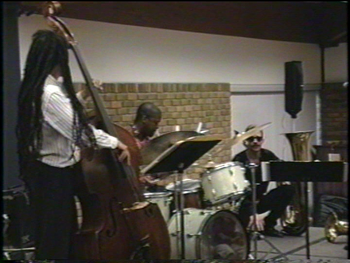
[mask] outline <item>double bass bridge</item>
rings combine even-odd
[[[150,205],[150,202],[146,201],[142,201],[144,202],[137,202],[133,203],[131,207],[124,208],[122,209],[123,213],[128,213],[139,210],[143,209],[149,205]]]

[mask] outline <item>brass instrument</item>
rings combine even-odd
[[[285,135],[290,143],[292,150],[294,160],[303,161],[312,161],[311,151],[311,147],[309,142],[313,131],[305,131],[307,132],[286,133]],[[347,235],[348,231],[348,222],[346,218],[339,221],[338,215],[333,211],[327,218],[324,230],[326,239],[330,242],[334,244],[338,236],[343,235]]]
[[[294,183],[289,183],[295,187],[295,194],[293,198],[292,202],[287,208],[285,213],[281,218],[281,224],[284,231],[290,235],[298,236],[305,232],[306,230],[307,223],[305,219],[305,215],[306,211],[305,206],[308,205],[304,203],[304,192],[302,187],[304,183]],[[311,149],[310,140],[311,136],[314,131],[301,131],[303,132],[284,133],[290,144],[294,161],[312,161]],[[276,183],[279,185],[284,183]]]
[[[332,212],[327,218],[325,225],[325,229],[324,230],[325,236],[328,242],[332,243],[336,243],[336,240],[338,236],[343,235],[347,235],[348,233],[348,222],[346,218],[339,219],[338,215],[334,212]]]
[[[293,160],[296,161],[312,161],[311,150],[310,140],[311,136],[314,131],[303,131],[305,132],[286,133],[284,134],[288,140],[290,144],[292,150]]]

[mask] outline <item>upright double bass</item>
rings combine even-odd
[[[83,221],[80,230],[76,233],[73,246],[75,259],[100,260],[156,259],[170,259],[170,240],[167,225],[157,205],[146,201],[138,179],[138,168],[133,165],[129,166],[117,159],[110,149],[103,149],[94,152],[92,159],[82,158],[83,176],[81,182],[81,192],[79,196],[82,209]],[[101,123],[101,127],[109,134],[116,137],[128,145],[134,140],[131,134],[119,126],[111,122],[84,63],[77,47],[77,43],[66,25],[54,15],[60,10],[60,4],[56,2],[46,2],[43,9],[43,13],[51,27],[58,33],[65,37],[77,60],[94,103],[97,115]],[[131,153],[131,159],[136,158],[135,153]]]

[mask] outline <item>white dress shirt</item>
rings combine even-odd
[[[73,110],[70,101],[62,84],[53,77],[49,75],[44,84],[44,91],[42,97],[42,110],[43,114],[42,137],[42,148],[40,152],[41,156],[39,160],[49,165],[57,167],[65,167],[70,166],[76,163],[80,160],[80,149],[75,144],[73,138]],[[104,130],[96,129],[94,126],[90,125],[95,136],[97,145],[101,148],[108,148],[113,149],[117,148],[119,140],[103,131]],[[88,143],[88,137],[83,133],[83,140]]]

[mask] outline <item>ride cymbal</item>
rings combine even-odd
[[[201,136],[204,135],[200,133],[195,131],[176,131],[172,132],[166,133],[155,138],[151,140],[149,144],[142,149],[141,148],[142,161],[143,159],[142,164],[145,165],[149,164],[154,160],[161,154],[166,150],[177,142],[188,138],[197,136]]]

